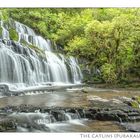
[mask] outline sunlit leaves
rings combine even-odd
[[[96,69],[96,68],[100,69],[102,77],[101,78],[106,82],[115,83],[124,79],[130,80],[128,78],[132,76],[130,71],[133,71],[133,77],[140,77],[140,8],[97,8],[77,9],[59,8],[61,9],[53,8],[44,8],[36,9],[38,8],[31,9],[25,8],[27,9],[2,9],[1,11],[4,13],[2,18],[6,19],[8,16],[25,24],[34,29],[37,34],[42,35],[45,39],[49,38],[64,49],[67,54],[74,55],[82,60],[84,59],[90,67]]]

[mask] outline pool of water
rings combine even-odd
[[[130,97],[136,96],[140,96],[140,91],[134,90],[128,90],[104,89],[90,88],[85,89],[89,92],[82,92],[82,90],[80,89],[70,89],[63,91],[55,92],[57,91],[49,92],[40,92],[42,91],[34,92],[28,92],[24,95],[20,96],[13,96],[0,98],[0,107],[4,107],[8,105],[12,105],[15,106],[23,104],[31,105],[47,106],[52,107],[50,106],[65,107],[74,107],[89,106],[90,104],[88,100],[90,96],[98,96],[105,99],[109,99],[116,98],[121,96]]]

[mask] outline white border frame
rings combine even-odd
[[[43,7],[41,8],[49,7],[56,8],[63,7],[68,8],[79,7],[83,8],[97,7],[140,7],[140,1],[138,0],[0,0],[0,7],[3,8],[16,7],[20,8],[31,7]]]

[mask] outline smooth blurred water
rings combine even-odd
[[[35,33],[32,29],[21,23],[11,20],[8,24],[3,21],[0,21],[0,25],[2,29],[2,35],[0,39],[0,84],[3,84],[8,85],[11,90],[14,90],[24,88],[44,85],[50,83],[48,84],[58,85],[73,84],[77,84],[81,83],[82,75],[77,59],[71,56],[67,57],[62,54],[57,53],[53,51],[50,40],[46,40],[42,37],[35,34]],[[15,31],[17,33],[18,37],[18,41],[12,40],[10,32],[11,29]],[[39,50],[39,54],[37,53]],[[43,56],[38,56],[41,55]]]

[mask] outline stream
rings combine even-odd
[[[6,115],[8,119],[16,119],[17,125],[15,129],[8,131],[25,132],[126,132],[134,128],[139,130],[138,124],[130,123],[120,123],[114,120],[107,120],[103,121],[99,119],[92,120],[88,118],[84,110],[92,106],[89,100],[92,97],[100,97],[101,99],[108,100],[116,98],[137,96],[140,95],[140,91],[136,90],[128,90],[104,89],[100,89],[92,87],[86,87],[82,88],[68,88],[64,90],[60,91],[54,91],[50,92],[44,91],[28,92],[23,95],[17,96],[13,96],[0,98],[0,108],[10,107],[6,110]],[[26,107],[22,107],[23,104]],[[3,118],[1,116],[1,121]],[[13,107],[18,107],[16,108],[16,109]],[[19,110],[17,109],[19,106]]]

